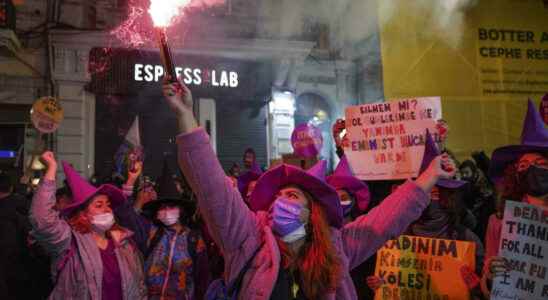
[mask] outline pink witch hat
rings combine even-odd
[[[424,154],[420,170],[420,175],[428,168],[430,164],[436,157],[440,155],[440,153],[431,135],[427,129],[426,133]],[[458,189],[466,185],[468,182],[454,179],[439,179],[436,184],[437,186],[449,189]]]
[[[76,210],[87,203],[94,196],[102,194],[108,196],[111,204],[111,208],[114,209],[125,202],[126,198],[120,189],[110,184],[104,184],[97,188],[92,185],[79,175],[68,163],[63,161],[62,164],[67,182],[72,192],[72,202],[60,212],[65,216],[72,214]]]
[[[515,161],[524,154],[537,152],[540,153],[544,153],[548,152],[548,129],[546,129],[544,123],[540,114],[537,110],[533,102],[529,98],[528,105],[528,110],[524,121],[521,138],[521,144],[517,145],[511,145],[505,146],[495,149],[492,155],[489,171],[489,175],[492,180],[496,181],[501,178],[507,166]]]
[[[307,171],[291,165],[285,164],[276,167],[264,173],[258,180],[250,200],[250,206],[253,211],[267,211],[270,207],[280,189],[290,185],[295,185],[307,192],[312,196],[314,200],[319,202],[325,209],[328,221],[331,226],[338,228],[342,227],[343,219],[342,208],[336,192],[325,180],[326,161],[320,161]]]
[[[365,211],[369,205],[370,199],[370,192],[368,186],[363,182],[357,178],[353,176],[353,172],[352,172],[346,156],[343,156],[340,161],[335,170],[333,174],[327,178],[327,182],[331,185],[337,190],[343,189],[355,197],[357,206],[360,211]]]

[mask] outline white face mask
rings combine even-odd
[[[166,226],[170,226],[178,222],[180,216],[180,212],[179,208],[174,208],[176,209],[164,209],[159,211],[157,216],[160,221]]]
[[[99,214],[92,217],[91,223],[94,228],[98,231],[101,232],[105,232],[109,230],[114,224],[115,223],[114,216],[112,213],[102,213],[104,214]]]
[[[296,241],[306,236],[306,232],[305,227],[304,225],[300,226],[300,227],[286,235],[281,238],[284,242],[289,243],[295,242]]]

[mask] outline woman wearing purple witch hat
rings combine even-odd
[[[480,238],[475,235],[472,231],[463,225],[464,207],[462,196],[463,189],[467,184],[467,182],[453,179],[444,179],[438,181],[436,185],[432,190],[430,194],[431,201],[419,219],[411,224],[405,232],[406,235],[443,239],[467,241],[475,243],[475,259],[476,264],[463,269],[462,278],[469,288],[474,300],[482,295],[479,286],[479,278],[476,274],[481,274],[483,263],[484,252],[483,245]],[[439,151],[431,135],[427,131],[425,145],[425,150],[421,167],[421,171],[424,171],[430,164],[432,160],[439,155]],[[378,289],[384,282],[378,276],[371,276],[367,278],[368,286],[374,290]]]
[[[289,165],[280,165],[263,174],[257,183],[251,198],[251,210],[245,205],[238,190],[232,187],[225,175],[210,145],[208,136],[203,129],[199,128],[193,116],[192,97],[188,88],[181,83],[164,85],[164,93],[168,103],[177,116],[180,134],[177,138],[179,149],[179,164],[198,198],[198,205],[212,236],[219,245],[225,258],[225,281],[239,299],[358,299],[349,272],[374,253],[389,239],[399,235],[413,221],[418,218],[429,202],[428,194],[439,179],[452,177],[456,169],[453,163],[445,156],[436,157],[427,169],[414,181],[408,181],[368,214],[343,227],[342,210],[336,191],[324,181],[313,174]],[[442,165],[451,171],[445,171]]]
[[[64,172],[72,192],[72,203],[64,208],[60,213],[54,209],[55,203],[55,181],[57,164],[52,152],[45,152],[41,158],[47,166],[47,170],[33,199],[29,216],[33,229],[33,235],[38,242],[42,244],[51,256],[53,264],[52,270],[56,285],[49,299],[146,299],[142,258],[140,252],[132,238],[133,233],[117,224],[112,210],[123,205],[126,199],[122,191],[111,185],[103,185],[97,188],[84,180],[70,165],[63,163]]]
[[[342,157],[333,174],[327,178],[327,183],[331,185],[336,191],[339,197],[341,206],[343,210],[344,223],[346,224],[352,221],[361,214],[367,210],[370,200],[370,193],[367,184],[354,177],[347,159],[346,156],[342,156]]]
[[[533,102],[529,99],[527,112],[524,122],[521,138],[521,144],[504,146],[496,149],[493,153],[489,171],[492,181],[496,183],[504,200],[521,201],[544,208],[548,210],[548,129],[546,129],[542,119]],[[508,266],[503,258],[497,256],[501,237],[502,223],[502,213],[490,216],[486,236],[486,260],[482,282],[484,294],[489,295],[490,288],[492,279],[508,270]]]

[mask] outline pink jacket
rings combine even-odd
[[[220,248],[225,258],[225,280],[230,284],[234,281],[245,264],[252,256],[257,248],[262,247],[254,258],[249,269],[244,276],[238,299],[254,300],[269,299],[278,274],[280,263],[280,252],[271,228],[266,224],[266,212],[254,213],[248,209],[237,190],[227,178],[210,145],[208,136],[201,127],[190,133],[178,136],[179,164],[185,176],[198,198],[198,205],[213,238]],[[349,272],[359,265],[378,250],[387,240],[399,236],[408,225],[419,217],[429,201],[429,196],[413,182],[409,181],[403,185],[378,206],[365,215],[339,229],[332,228],[332,238],[344,267],[342,278],[336,291],[326,295],[323,299],[357,299],[357,295]]]

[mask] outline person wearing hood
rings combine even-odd
[[[439,179],[452,177],[457,169],[446,156],[436,157],[425,171],[414,181],[408,181],[400,187],[378,207],[351,223],[343,225],[342,209],[336,191],[324,181],[310,173],[294,166],[283,164],[264,173],[258,181],[252,194],[249,209],[245,204],[238,190],[232,187],[215,155],[205,131],[197,126],[193,113],[191,91],[182,82],[164,84],[163,90],[167,102],[177,117],[180,134],[177,138],[180,167],[198,198],[198,206],[211,234],[225,257],[225,280],[229,288],[238,299],[358,299],[349,272],[373,254],[389,239],[399,235],[413,221],[417,219],[428,204],[430,191]]]
[[[144,255],[144,266],[148,295],[148,299],[185,300],[202,299],[208,283],[208,262],[206,246],[200,232],[192,223],[192,219],[195,209],[191,199],[183,199],[183,195],[177,187],[176,180],[170,173],[165,160],[162,175],[158,180],[158,192],[145,188],[140,191],[134,204],[135,211],[127,211],[133,214],[126,219],[131,221],[126,226],[138,233],[136,239]],[[135,173],[131,174],[132,177],[139,177],[142,169],[142,163],[138,162],[135,166]],[[124,185],[124,191],[128,198],[132,196],[132,187]]]
[[[495,149],[492,155],[489,171],[490,178],[500,188],[502,200],[521,201],[548,210],[548,129],[546,129],[541,116],[530,99],[527,112],[524,122],[521,138],[521,145],[508,145]],[[510,269],[506,260],[498,256],[502,227],[502,218],[503,214],[499,212],[490,216],[486,234],[486,260],[482,282],[482,288],[485,295],[489,296],[493,277],[501,275]]]
[[[55,280],[55,286],[48,299],[146,299],[142,258],[141,254],[132,238],[133,233],[117,224],[113,211],[127,201],[121,190],[111,185],[103,185],[97,188],[88,183],[67,163],[63,162],[64,173],[72,192],[72,203],[59,212],[55,210],[55,203],[57,162],[52,152],[47,151],[40,157],[47,167],[45,175],[42,179],[32,201],[29,218],[33,229],[32,235],[46,250],[52,259],[52,276]]]
[[[354,177],[353,173],[348,162],[347,158],[343,155],[333,174],[327,178],[327,183],[331,185],[336,191],[339,197],[340,203],[343,210],[344,223],[346,224],[351,222],[365,212],[368,208],[371,196],[367,184]]]

